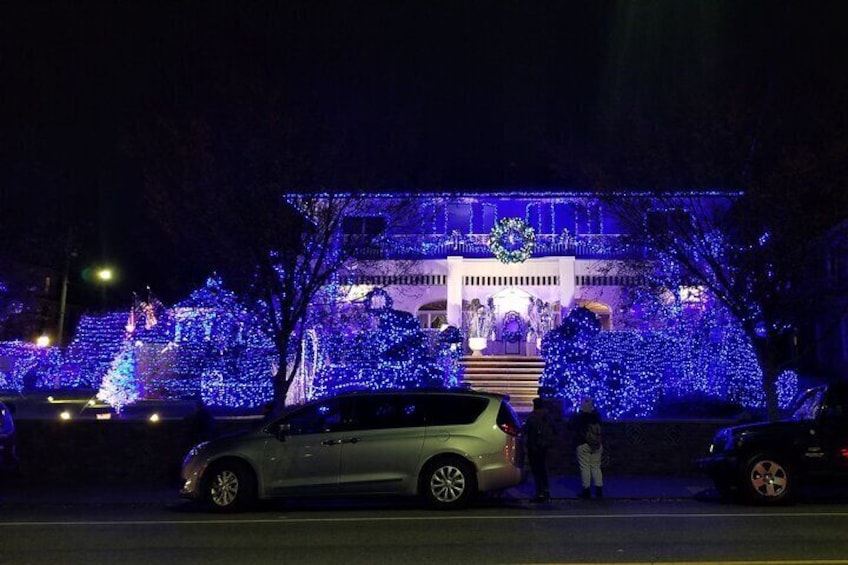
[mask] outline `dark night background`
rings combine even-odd
[[[846,119],[846,2],[782,1],[662,1],[310,2],[80,2],[38,1],[4,2],[0,8],[0,233],[6,257],[60,270],[69,228],[74,235],[75,269],[104,260],[121,268],[121,283],[110,291],[110,301],[121,306],[148,284],[167,301],[179,299],[207,274],[180,271],[180,251],[161,238],[143,189],[143,157],[135,137],[159,117],[201,115],[208,121],[239,114],[265,92],[273,92],[280,112],[298,116],[304,146],[322,168],[343,167],[317,148],[339,137],[347,141],[349,160],[368,168],[384,188],[434,190],[549,187],[584,190],[604,183],[629,188],[740,188],[792,151],[834,151],[828,140],[844,139]],[[846,171],[829,170],[829,182],[839,182]]]

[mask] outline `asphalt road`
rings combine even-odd
[[[301,501],[267,504],[252,512],[233,515],[211,514],[178,499],[145,503],[99,500],[51,504],[4,503],[0,508],[0,564],[205,563],[397,564],[452,563],[708,563],[757,562],[811,564],[848,563],[848,504],[802,504],[777,508],[735,506],[713,500],[593,501],[560,500],[543,506],[515,499],[492,499],[464,512],[425,511],[412,501]]]

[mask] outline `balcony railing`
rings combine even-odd
[[[353,250],[355,256],[362,259],[433,259],[457,256],[468,258],[489,258],[494,256],[488,246],[489,234],[461,234],[455,233],[450,235],[436,234],[415,234],[393,235],[370,245],[362,245],[362,237],[348,236],[346,242],[348,248]],[[534,257],[567,256],[589,259],[642,259],[646,257],[645,246],[634,242],[626,235],[606,234],[604,235],[537,235],[532,255]]]

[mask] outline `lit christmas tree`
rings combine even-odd
[[[125,406],[132,404],[138,400],[140,396],[139,386],[135,376],[135,356],[132,344],[127,343],[112,363],[109,370],[103,379],[97,398],[107,403],[119,414]]]

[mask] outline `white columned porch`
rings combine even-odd
[[[463,286],[464,270],[463,257],[457,256],[449,256],[447,259],[447,308],[446,315],[448,324],[458,328],[462,328],[462,306]]]

